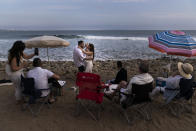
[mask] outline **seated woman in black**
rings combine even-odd
[[[163,97],[166,101],[166,103],[169,103],[172,99],[177,97],[178,98],[182,98],[182,97],[188,100],[189,99],[190,99],[193,93],[193,88],[192,90],[193,84],[193,79],[192,75],[191,75],[193,71],[193,67],[192,65],[188,63],[184,63],[178,62],[178,71],[177,75],[173,76],[170,77],[166,79],[166,86],[164,87],[159,87],[159,86],[153,89],[152,93],[150,95],[152,99],[156,94],[157,94],[161,92],[163,93]]]
[[[122,62],[121,61],[117,61],[117,67],[119,71],[118,72],[115,79],[109,82],[112,84],[118,84],[122,81],[127,81],[127,70],[125,70],[122,66]]]
[[[181,78],[179,84],[180,88],[180,92],[178,96],[179,97],[183,97],[187,100],[188,100],[192,97],[193,93],[193,78],[191,74],[193,72],[193,68],[192,65],[191,65],[187,63],[184,64],[180,62],[178,66],[179,66],[180,70],[179,71],[182,76],[183,76],[185,77]]]

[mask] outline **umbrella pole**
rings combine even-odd
[[[48,46],[47,48],[47,52],[48,64],[50,68],[50,64],[48,51]]]
[[[48,51],[48,47],[47,50],[47,55],[48,61],[49,63],[49,58]]]
[[[173,60],[173,56],[171,54],[170,56],[170,64],[171,64]]]
[[[173,59],[172,55],[170,55],[169,59],[170,57],[169,62],[169,70],[170,68],[169,72],[171,72],[171,67]],[[169,78],[169,73],[167,75]]]

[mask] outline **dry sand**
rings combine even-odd
[[[196,131],[196,105],[195,107],[196,101],[194,96],[193,99],[193,113],[183,112],[179,117],[175,117],[170,111],[167,107],[162,107],[163,101],[160,96],[150,104],[151,109],[152,113],[152,121],[147,121],[131,108],[129,108],[128,113],[132,121],[133,125],[128,125],[125,119],[122,115],[117,107],[112,105],[107,99],[104,99],[103,106],[104,104],[104,109],[101,113],[101,118],[99,122],[94,121],[84,109],[81,109],[82,114],[78,117],[74,117],[73,115],[75,107],[75,95],[73,91],[70,87],[74,86],[75,79],[75,75],[77,71],[72,62],[51,62],[49,67],[47,66],[47,62],[45,62],[44,67],[49,68],[53,71],[61,75],[62,79],[67,81],[67,85],[64,91],[64,96],[59,97],[57,102],[48,109],[47,106],[44,106],[40,113],[38,117],[33,117],[29,111],[21,111],[21,107],[15,104],[14,92],[14,88],[11,86],[4,86],[0,87],[1,91],[0,92],[0,131],[65,131],[78,131],[93,130],[97,131],[99,130],[114,131],[118,130],[153,131],[163,131],[167,130],[186,131]],[[116,72],[116,61],[95,61],[94,64],[94,73],[100,74],[103,82],[114,77]],[[156,60],[149,60],[150,67],[150,72],[154,77],[161,76],[161,66],[165,65],[169,63],[169,59],[158,59]],[[137,63],[142,60],[131,60],[127,61],[123,61],[128,72],[128,78],[130,78],[137,73]],[[194,65],[196,60],[187,60]],[[5,62],[1,62],[0,67],[4,67]],[[171,62],[175,63],[180,60],[175,59]],[[1,77],[5,77],[3,71]],[[195,76],[195,71],[193,75]],[[97,109],[93,107],[93,109]]]

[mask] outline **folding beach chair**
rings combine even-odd
[[[191,114],[193,111],[192,112],[193,101],[193,97],[195,94],[196,86],[196,82],[193,82],[193,87],[192,85],[193,92],[191,98]]]
[[[126,96],[126,100],[122,101],[120,104],[122,112],[126,119],[129,124],[130,124],[130,120],[127,112],[128,108],[134,109],[138,112],[143,116],[144,116],[146,120],[151,120],[151,113],[149,109],[148,111],[149,103],[151,100],[149,96],[149,93],[152,92],[153,86],[153,82],[150,83],[142,85],[132,84],[132,94],[128,94],[121,92],[117,90],[116,89],[118,99],[120,100],[122,94]],[[119,104],[118,102],[117,104]]]
[[[173,112],[171,113],[177,117],[179,117],[180,113],[181,115],[183,111],[189,111],[187,112],[192,113],[193,99],[192,100],[196,87],[196,83],[194,82],[192,82],[190,89],[189,89],[185,91],[180,87],[179,92],[173,99],[164,105],[164,106],[168,106],[170,111]],[[183,80],[182,78],[181,80]]]
[[[152,92],[153,86],[153,82],[150,83],[142,85],[132,84],[132,94],[127,96],[127,98],[123,103],[122,101],[122,106],[125,111],[126,112],[126,108],[127,110],[130,106],[133,110],[134,107],[142,116],[144,116],[146,120],[150,120],[152,119],[151,117],[151,113],[149,107],[150,109],[149,104],[150,101],[151,103],[151,100],[149,96],[149,93]],[[130,121],[127,114],[125,113],[125,117],[126,117],[129,124]]]
[[[24,111],[27,107],[29,109],[33,116],[37,116],[41,110],[41,109],[45,103],[46,104],[47,104],[49,108],[50,106],[48,100],[49,99],[49,95],[45,96],[46,97],[41,97],[42,93],[43,90],[50,90],[50,88],[46,89],[39,89],[40,90],[35,89],[34,84],[34,79],[32,78],[24,78],[21,74],[21,87],[23,90],[22,94],[23,92],[24,99],[27,99],[27,103],[23,105],[23,109]],[[34,111],[32,107],[33,104],[36,104],[39,103],[41,104],[39,105],[37,110]]]
[[[94,120],[98,120],[100,116],[99,117],[100,113],[102,107],[101,106],[103,99],[104,93],[101,92],[102,89],[105,88],[104,84],[102,84],[100,80],[100,76],[96,74],[88,73],[84,73],[80,72],[77,74],[76,85],[77,85],[79,89],[78,88],[78,93],[76,97],[77,102],[76,109],[76,115],[79,115],[80,113],[80,106],[84,107],[85,109],[90,115]],[[97,112],[97,116],[94,115],[89,109],[87,104],[83,104],[86,102],[87,102],[91,104],[96,104],[94,105],[98,106]]]

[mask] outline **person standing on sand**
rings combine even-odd
[[[86,55],[85,62],[85,68],[86,66],[85,72],[93,73],[92,72],[93,67],[94,53],[94,45],[90,43],[91,44],[87,44],[85,45],[86,49],[85,50],[81,49],[84,54]]]
[[[83,41],[78,41],[78,46],[75,47],[73,53],[73,57],[74,63],[78,69],[79,72],[84,72],[85,70],[85,60],[92,60],[92,58],[86,58],[86,56],[83,52],[82,50],[83,50],[85,46]]]
[[[78,46],[75,47],[73,53],[73,58],[75,66],[77,67],[79,72],[84,72],[85,70],[84,58],[86,57],[84,53],[83,53],[81,49],[85,48],[84,47],[84,42],[82,41],[78,41]]]
[[[24,53],[23,52],[25,48],[25,44],[21,41],[16,41],[12,47],[9,51],[8,58],[8,64],[6,66],[6,72],[8,76],[13,83],[13,85],[15,88],[15,95],[17,103],[18,104],[22,103],[22,90],[20,85],[21,79],[21,75],[24,75],[23,70],[23,68],[27,67],[27,63],[22,59],[31,59],[34,55],[35,57],[35,53],[30,55],[27,55]]]

